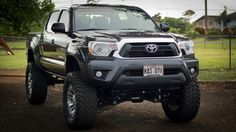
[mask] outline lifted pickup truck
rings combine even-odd
[[[147,13],[138,7],[118,5],[74,5],[70,7],[58,9],[52,12],[47,21],[42,33],[38,34],[29,34],[27,42],[28,54],[28,64],[26,72],[26,90],[27,98],[30,104],[41,104],[45,102],[47,95],[47,89],[48,85],[53,85],[57,83],[64,83],[63,96],[63,104],[64,114],[67,124],[74,129],[84,129],[92,127],[96,120],[97,109],[104,106],[111,105],[115,105],[125,101],[140,102],[147,100],[155,103],[161,102],[166,115],[170,120],[184,122],[192,120],[197,114],[200,104],[200,94],[199,85],[197,80],[198,70],[198,61],[194,56],[193,43],[189,39],[165,32],[169,29],[168,25],[163,23],[158,26]]]

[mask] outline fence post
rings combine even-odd
[[[204,48],[206,48],[206,40],[207,42],[206,38],[207,39],[205,34],[204,39]]]
[[[231,69],[231,51],[232,53],[231,44],[231,34],[229,37],[229,69]]]
[[[223,36],[221,37],[222,43],[222,49],[224,49],[224,44],[223,46],[224,42],[224,37]]]

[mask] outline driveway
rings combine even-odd
[[[110,108],[104,108],[98,112],[97,123],[93,129],[88,130],[88,132],[141,132],[218,132],[236,132],[236,85],[229,83],[205,83],[201,85],[201,107],[198,115],[192,122],[186,123],[175,123],[171,122],[166,118],[162,109],[160,103],[155,104],[150,102],[136,103],[126,102]],[[71,131],[66,125],[63,115],[62,106],[62,85],[57,85],[49,88],[49,94],[45,104],[37,106],[30,106],[26,101],[24,85],[24,77],[0,77],[0,132],[11,131],[64,131]]]

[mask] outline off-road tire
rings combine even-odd
[[[47,97],[47,78],[46,73],[37,68],[34,62],[29,62],[26,69],[26,79],[25,83],[26,87],[26,93],[27,99],[30,104],[40,104],[44,103]]]
[[[82,78],[79,72],[71,72],[67,74],[64,84],[63,95],[63,106],[64,114],[66,121],[68,125],[71,129],[88,129],[92,127],[95,123],[96,122],[97,106],[97,92],[95,88],[88,85]],[[69,104],[70,102],[71,104],[71,100],[73,100],[75,105],[71,105],[71,109],[75,112],[70,115]],[[69,97],[68,93],[74,95],[73,97],[70,101]],[[68,99],[69,99],[69,103],[68,103]]]
[[[200,105],[200,91],[199,84],[197,80],[197,78],[194,78],[180,90],[180,94],[179,99],[177,104],[178,104],[176,109],[171,108],[169,102],[163,103],[162,104],[163,109],[166,115],[171,121],[180,122],[187,122],[192,120],[193,119],[194,119],[198,112]]]

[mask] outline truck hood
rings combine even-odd
[[[148,32],[135,30],[123,31],[125,30],[98,30],[94,31],[83,31],[77,32],[78,34],[83,36],[87,38],[88,40],[95,41],[119,41],[124,38],[174,38],[170,35],[165,33],[152,32]]]

